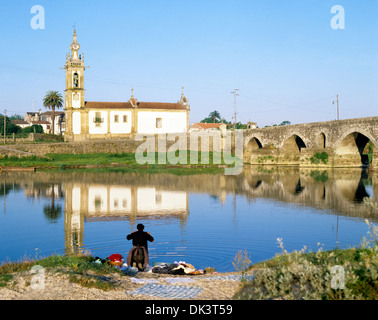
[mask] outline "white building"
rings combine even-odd
[[[78,53],[80,46],[77,41],[76,30],[74,31],[73,42],[70,47],[71,52],[67,56],[65,67],[66,73],[65,107],[66,119],[66,124],[65,139],[69,141],[78,141],[92,139],[104,139],[125,137],[137,133],[148,134],[171,133],[177,133],[188,132],[189,128],[189,115],[190,107],[187,99],[182,92],[181,99],[176,103],[140,102],[134,98],[133,89],[131,97],[127,102],[93,102],[85,100],[84,77],[85,66],[84,65],[84,57]]]
[[[53,120],[52,111],[47,111],[43,113],[40,108],[39,112],[27,112],[22,123],[19,120],[18,123],[13,122],[23,128],[28,127],[34,125],[41,125],[44,133],[52,134],[52,126]],[[64,134],[65,130],[65,113],[61,111],[55,111],[55,118],[54,122],[55,126],[54,131],[55,134]]]
[[[55,111],[54,128],[54,133],[57,134],[64,134],[65,130],[65,113],[61,111]],[[40,113],[40,121],[44,121],[49,123],[49,127],[48,131],[45,131],[45,133],[52,133],[53,113],[52,111],[47,111],[43,113]]]

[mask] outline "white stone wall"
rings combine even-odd
[[[178,112],[151,111],[144,111],[138,110],[138,133],[158,134],[159,133],[177,133],[186,132],[187,122],[187,116],[186,111]],[[161,117],[162,121],[162,127],[157,129],[156,124],[156,119]]]
[[[99,110],[100,111],[89,111],[89,120],[88,118],[89,124],[89,133],[92,134],[106,134],[108,131],[108,127],[107,129],[108,123],[108,115],[107,111],[103,111]],[[100,117],[102,120],[102,124],[101,122],[98,126],[94,121],[95,117],[96,119],[96,113],[98,112],[100,113]]]
[[[81,134],[81,116],[80,112],[73,112],[72,117],[72,126],[73,134]]]
[[[154,134],[163,133],[179,133],[187,131],[187,115],[186,111],[173,112],[163,111],[144,111],[138,110],[138,133]],[[133,114],[131,110],[113,110],[109,112],[106,110],[91,110],[88,114],[88,120],[89,134],[106,134],[110,132],[110,134],[128,134],[132,132]],[[101,123],[96,125],[94,121],[98,112],[100,113]],[[157,127],[157,119],[161,118],[161,127]],[[76,127],[74,134],[79,134],[82,132]],[[80,115],[78,115],[76,121],[79,122]],[[118,122],[116,122],[115,116],[118,116]],[[124,122],[124,115],[128,119]],[[73,120],[75,123],[75,118],[73,115]],[[109,115],[111,119],[107,119]],[[110,126],[108,131],[108,125]]]
[[[81,94],[80,92],[73,92],[72,95],[72,107],[75,108],[80,108]],[[76,95],[76,100],[75,98]]]
[[[132,112],[130,111],[111,111],[110,114],[110,133],[115,134],[124,134],[131,133],[132,123]],[[115,116],[118,116],[118,122],[115,122]],[[124,122],[124,116],[128,117],[126,122]]]

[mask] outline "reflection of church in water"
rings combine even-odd
[[[148,219],[177,219],[184,225],[189,211],[188,206],[188,192],[184,191],[174,191],[162,190],[152,186],[141,187],[137,186],[113,185],[73,183],[64,183],[65,195],[65,240],[67,253],[74,252],[83,246],[84,222],[87,223],[99,221],[120,220],[129,220],[131,227],[136,226],[137,218]]]
[[[236,208],[236,195],[244,197],[251,203],[250,212],[254,211],[253,202],[258,199],[272,200],[281,203],[289,203],[293,206],[312,208],[316,212],[348,217],[354,219],[368,219],[376,223],[378,219],[378,210],[364,203],[364,199],[369,198],[373,203],[378,203],[378,175],[358,169],[341,169],[324,171],[312,169],[283,167],[273,169],[250,166],[244,168],[243,174],[236,176],[225,176],[221,174],[180,176],[165,174],[154,175],[146,174],[121,174],[114,172],[101,173],[71,172],[49,173],[10,173],[2,176],[2,184],[0,184],[0,193],[4,198],[4,213],[6,194],[12,190],[24,188],[25,196],[32,199],[46,199],[43,209],[44,216],[50,221],[55,222],[64,214],[65,234],[65,244],[67,253],[78,251],[83,246],[84,224],[99,221],[129,221],[130,230],[134,229],[139,220],[160,219],[163,223],[171,221],[185,225],[189,217],[189,194],[204,194],[218,200],[222,206],[227,197],[233,195],[233,207]]]

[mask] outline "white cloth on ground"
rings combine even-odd
[[[194,279],[190,278],[184,278],[178,277],[180,278],[164,278],[164,280],[172,284],[177,283],[190,283],[195,281]]]
[[[134,277],[130,278],[131,281],[135,283],[142,283],[140,284],[149,283],[159,283],[159,281],[155,279],[145,279],[135,278]]]

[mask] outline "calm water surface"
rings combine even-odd
[[[161,174],[127,174],[120,172],[63,171],[59,173],[0,173],[0,261],[15,261],[28,257],[42,257],[54,254],[65,254],[85,250],[96,256],[104,258],[116,252],[126,256],[132,245],[124,238],[141,222],[156,239],[149,246],[151,262],[163,262],[186,261],[198,268],[215,267],[218,272],[234,271],[232,262],[238,250],[247,250],[253,263],[268,259],[281,252],[276,238],[282,238],[286,251],[300,250],[305,246],[312,250],[317,250],[320,244],[326,249],[359,245],[368,232],[365,218],[377,223],[378,213],[362,202],[364,197],[378,199],[378,177],[358,170],[334,170],[330,171],[289,168],[267,168],[247,167],[240,176],[208,175],[180,176]]]

